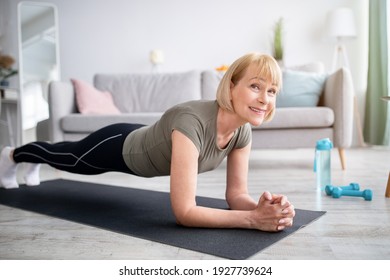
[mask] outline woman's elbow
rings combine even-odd
[[[180,217],[176,216],[176,224],[180,226],[187,227],[191,227],[191,226],[187,219],[183,217]]]
[[[174,215],[176,220],[176,223],[181,226],[188,227],[189,227],[193,226],[191,222],[190,216],[188,212],[189,212],[188,210],[186,211],[174,211]]]

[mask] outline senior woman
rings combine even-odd
[[[158,122],[150,126],[123,123],[107,126],[76,142],[61,142],[52,144],[44,142],[33,142],[17,148],[5,147],[0,154],[0,185],[5,188],[18,188],[16,177],[17,163],[29,162],[25,177],[26,185],[39,185],[39,165],[44,162],[57,169],[80,174],[97,174],[113,171],[126,173],[144,177],[161,176],[170,176],[170,195],[172,208],[178,224],[190,227],[225,228],[245,228],[266,231],[279,231],[292,225],[295,214],[294,208],[285,195],[278,195],[265,191],[257,201],[249,196],[247,183],[249,156],[251,148],[251,126],[257,126],[272,119],[275,109],[275,101],[282,82],[281,71],[276,61],[270,56],[251,52],[239,58],[231,65],[223,77],[218,87],[215,100],[196,100],[177,105],[166,111]],[[197,175],[216,168],[227,156],[227,165],[226,200],[230,209],[226,210],[199,206],[196,203]]]

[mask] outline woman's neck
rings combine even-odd
[[[236,114],[219,108],[218,110],[217,121],[217,139],[218,145],[220,148],[224,148],[233,136],[235,131],[241,126],[244,124],[241,119],[238,118]]]

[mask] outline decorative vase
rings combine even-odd
[[[277,59],[277,62],[280,68],[283,68],[284,67],[284,63],[283,59],[279,59],[278,61]]]

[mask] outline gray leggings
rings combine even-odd
[[[91,175],[114,171],[134,174],[127,166],[124,161],[122,154],[123,143],[128,135],[133,131],[145,125],[135,124],[120,123],[107,126],[92,133],[80,141],[70,142],[60,142],[52,144],[45,142],[34,142],[27,144],[15,149],[13,156],[15,162],[45,163],[57,169],[79,174],[87,174]]]

